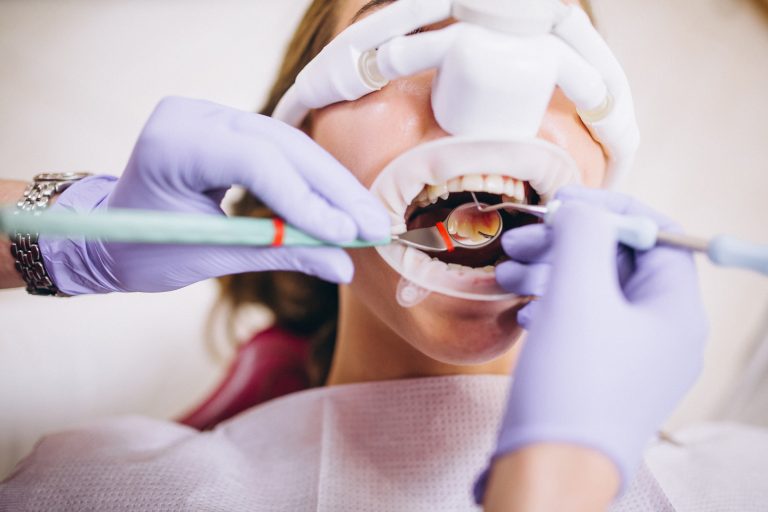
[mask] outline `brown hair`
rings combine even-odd
[[[335,344],[338,310],[338,292],[337,285],[298,273],[286,272],[262,272],[229,276],[221,279],[221,298],[230,314],[230,327],[240,307],[250,304],[262,304],[273,312],[276,326],[308,339],[310,344],[310,355],[307,368],[311,384],[317,386],[325,384],[329,371]],[[333,38],[337,22],[338,0],[313,0],[290,41],[276,79],[270,91],[265,105],[259,113],[271,116],[280,99],[295,81],[298,74]],[[265,217],[273,215],[262,202],[247,193],[233,208],[233,214],[240,216]],[[581,1],[587,11],[591,15],[588,1]]]

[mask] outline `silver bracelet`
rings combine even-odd
[[[11,241],[10,251],[15,261],[15,267],[27,284],[27,292],[33,295],[52,296],[62,296],[59,290],[53,282],[45,268],[38,243],[39,239],[39,233],[22,233],[16,232],[10,237]],[[52,197],[62,192],[74,183],[90,175],[89,173],[45,173],[34,176],[34,182],[25,189],[23,196],[17,203],[18,211],[37,212],[45,210],[49,205]]]

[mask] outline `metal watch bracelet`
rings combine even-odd
[[[10,250],[15,262],[15,267],[27,285],[26,291],[32,295],[53,296],[63,296],[51,279],[45,267],[38,243],[39,233],[24,233],[16,232],[10,236],[11,242]],[[33,183],[26,188],[21,199],[16,204],[18,211],[37,212],[45,210],[54,196],[61,193],[74,183],[90,175],[89,173],[43,173],[35,176]]]

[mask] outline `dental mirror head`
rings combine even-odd
[[[451,211],[445,221],[438,222],[435,226],[413,229],[399,235],[394,235],[392,239],[407,246],[421,250],[429,253],[446,251],[451,252],[458,248],[473,250],[486,247],[494,242],[502,234],[503,222],[500,210],[486,210],[489,206],[483,203],[472,202],[460,205]]]
[[[503,224],[501,215],[499,211],[483,211],[479,208],[489,206],[482,203],[471,202],[459,206],[451,211],[445,222],[446,229],[455,246],[468,249],[478,249],[488,246],[498,238],[502,232]]]

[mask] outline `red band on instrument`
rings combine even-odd
[[[436,226],[445,243],[448,252],[453,252],[455,248],[454,245],[453,240],[448,232],[448,231],[443,222],[437,222]]]
[[[273,218],[274,233],[274,237],[272,243],[272,247],[279,247],[283,245],[284,241],[285,232],[285,228],[284,221],[279,218]]]

